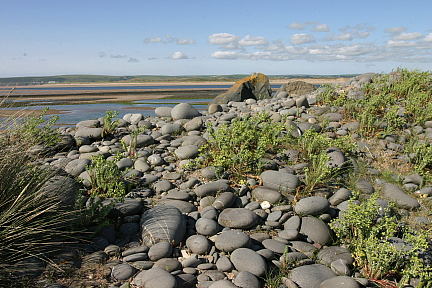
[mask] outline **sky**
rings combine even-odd
[[[425,71],[432,70],[432,0],[364,0],[360,1],[308,0],[303,1],[279,0],[255,1],[217,0],[154,0],[128,1],[96,0],[0,0],[0,77],[65,75],[76,74],[111,75],[218,75],[263,73],[268,75],[293,74],[333,75],[342,74],[357,74],[369,72],[387,73],[400,67]]]

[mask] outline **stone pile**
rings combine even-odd
[[[211,122],[215,126],[232,121],[237,116],[264,111],[271,113],[273,121],[281,121],[281,115],[288,115],[287,128],[293,126],[293,137],[300,137],[303,132],[311,127],[332,137],[336,137],[349,134],[356,138],[357,122],[345,123],[338,107],[320,107],[315,105],[319,90],[300,95],[282,91],[269,100],[247,99],[243,102],[212,103],[206,111],[198,111],[189,104],[180,104],[174,107],[160,107],[155,110],[157,116],[145,118],[140,114],[126,114],[120,122],[112,135],[103,136],[102,119],[82,121],[73,128],[62,128],[61,151],[41,160],[41,164],[60,168],[66,172],[69,185],[59,188],[60,179],[53,179],[49,185],[55,196],[64,199],[64,205],[71,205],[70,199],[77,191],[75,178],[89,179],[85,168],[91,161],[93,155],[102,154],[106,159],[121,151],[125,157],[116,163],[119,168],[138,179],[139,185],[129,192],[123,202],[117,202],[110,214],[112,226],[103,228],[90,244],[83,246],[82,263],[72,267],[101,264],[109,287],[144,287],[148,288],[193,287],[236,287],[253,288],[263,287],[265,277],[274,269],[287,262],[293,265],[291,272],[283,280],[283,287],[295,288],[375,287],[352,268],[354,260],[346,248],[332,245],[335,237],[327,224],[343,212],[352,193],[346,187],[321,190],[295,203],[291,201],[296,190],[304,181],[301,165],[288,165],[288,161],[272,160],[267,170],[259,175],[263,185],[251,177],[246,185],[231,183],[212,166],[198,171],[188,166],[192,159],[199,157],[199,148],[207,141],[206,122]],[[383,197],[398,203],[407,213],[419,206],[418,201],[393,184],[382,182],[370,183],[360,178],[356,186],[362,193],[369,194],[382,185]],[[131,140],[130,130],[143,127],[143,132],[137,137],[135,158],[129,158],[120,140],[128,146]],[[329,167],[341,166],[346,160],[341,151],[333,147],[326,151],[330,157]],[[62,253],[52,260],[62,268],[71,268],[71,253]],[[415,191],[422,180],[417,174],[404,178],[405,188]],[[359,87],[368,81],[370,74],[352,80],[347,85]],[[383,149],[399,149],[393,139],[383,139]],[[285,160],[295,157],[297,151],[285,151]],[[432,187],[426,187],[421,193],[431,195]],[[45,147],[34,147],[32,153],[39,153]],[[367,144],[361,144],[360,150],[367,151]],[[97,284],[97,280],[88,280],[88,285]],[[389,203],[383,199],[379,204],[384,206]],[[423,130],[432,129],[429,122]],[[61,287],[57,283],[47,287]],[[328,126],[321,127],[324,119]],[[110,199],[100,200],[108,204]],[[354,89],[353,95],[361,91]],[[418,219],[425,222],[429,219]]]

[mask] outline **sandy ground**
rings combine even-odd
[[[42,113],[42,109],[31,109],[33,110],[28,109],[14,110],[1,109],[0,112],[0,117],[24,117],[32,115],[34,116],[38,116]],[[64,114],[70,112],[69,110],[50,109],[46,111],[45,115],[49,115]]]

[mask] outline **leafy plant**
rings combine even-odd
[[[103,126],[102,137],[105,137],[113,132],[115,128],[119,125],[120,121],[119,119],[114,120],[112,119],[118,115],[118,112],[116,111],[106,110],[105,115],[103,119]]]
[[[92,197],[106,197],[110,198],[115,197],[123,197],[126,193],[126,186],[122,178],[121,172],[113,161],[106,160],[102,155],[97,155],[92,157],[92,161],[91,164],[86,166],[86,170],[89,174],[90,180],[92,187],[90,193]]]
[[[342,216],[332,222],[330,225],[340,242],[350,250],[355,260],[355,264],[360,268],[360,272],[366,277],[377,284],[383,285],[392,281],[398,281],[399,286],[406,284],[411,277],[420,277],[421,281],[431,279],[423,277],[431,277],[432,268],[425,266],[419,257],[419,253],[426,251],[428,247],[427,239],[430,235],[431,231],[425,230],[415,231],[407,227],[401,226],[396,217],[391,214],[391,209],[378,207],[376,203],[377,198],[377,194],[372,194],[369,198],[358,205],[351,200],[348,205],[348,209],[344,211]],[[403,239],[403,247],[397,247],[394,243],[395,235]]]
[[[276,152],[282,149],[290,137],[288,133],[282,133],[285,129],[284,124],[273,122],[268,114],[262,113],[256,115],[241,117],[232,120],[230,125],[224,124],[215,128],[209,122],[207,129],[209,136],[209,140],[200,150],[202,155],[206,158],[207,164],[222,167],[226,170],[230,171],[237,178],[249,173],[255,174],[260,172],[264,163],[262,159],[267,152]]]

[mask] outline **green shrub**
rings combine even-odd
[[[420,277],[422,281],[429,281],[430,278],[424,278],[432,276],[431,267],[425,267],[423,263],[418,257],[418,253],[426,251],[428,247],[427,238],[430,237],[430,231],[424,230],[417,231],[400,225],[396,217],[392,214],[391,208],[385,209],[381,208],[382,212],[378,213],[379,208],[376,203],[377,198],[377,194],[372,194],[369,198],[358,205],[354,203],[350,200],[347,210],[343,212],[342,216],[334,220],[330,225],[340,243],[346,246],[351,252],[355,260],[355,265],[359,268],[361,273],[370,280],[380,284],[390,283],[392,281],[397,281],[399,286],[406,284],[411,277]],[[392,243],[392,237],[397,236],[403,238],[405,245],[398,249]]]
[[[209,139],[205,145],[200,149],[202,155],[206,158],[207,164],[222,167],[234,174],[234,177],[240,177],[246,174],[256,174],[260,172],[264,163],[262,159],[265,154],[269,152],[273,153],[279,151],[284,148],[291,137],[289,134],[283,132],[286,126],[282,123],[273,122],[268,114],[262,113],[256,115],[250,116],[239,117],[231,121],[231,125],[224,124],[215,128],[209,122],[207,130],[209,134]]]
[[[103,155],[97,155],[92,157],[92,161],[91,164],[86,166],[86,170],[89,174],[90,180],[92,187],[89,192],[92,197],[105,197],[109,198],[116,197],[123,197],[126,193],[126,185],[122,178],[122,174],[115,163],[104,158]]]

